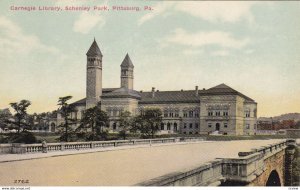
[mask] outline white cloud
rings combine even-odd
[[[241,2],[235,1],[205,1],[199,2],[192,1],[188,2],[178,2],[175,7],[175,10],[184,12],[193,16],[206,20],[213,22],[219,22],[217,21],[226,22],[236,22],[242,19],[245,19],[251,22],[253,21],[253,16],[251,12],[251,9],[253,5],[257,4],[257,2],[251,2],[245,1]]]
[[[229,51],[225,50],[217,50],[219,51],[215,51],[211,53],[211,55],[216,56],[222,56],[223,57],[231,55],[229,53]]]
[[[52,53],[57,53],[58,51],[55,47],[51,47],[43,44],[37,36],[25,34],[23,30],[15,23],[11,20],[6,17],[2,16],[0,16],[0,32],[1,30],[0,37],[1,44],[0,47],[0,57],[5,57],[9,54],[19,55],[20,54],[26,54],[30,53],[34,51]]]
[[[200,55],[204,53],[205,52],[201,49],[187,49],[183,51],[183,54],[188,55]]]
[[[212,22],[229,22],[233,23],[244,19],[250,22],[250,23],[254,21],[254,18],[251,9],[254,5],[258,4],[260,2],[246,1],[241,2],[237,1],[192,1],[172,2],[168,1],[166,2],[161,2],[157,3],[154,7],[154,11],[145,15],[139,19],[138,24],[140,25],[160,15],[169,13],[172,11],[176,11],[183,12],[192,16],[206,20]]]
[[[159,2],[161,3],[157,3],[153,8],[153,11],[149,13],[146,14],[138,20],[138,25],[141,25],[147,21],[151,20],[152,19],[157,16],[161,15],[162,14],[172,7],[175,4],[172,2]]]
[[[233,37],[230,33],[219,31],[200,32],[194,33],[189,33],[184,30],[179,28],[180,29],[176,29],[174,33],[162,40],[162,43],[170,43],[188,46],[195,47],[201,47],[209,45],[216,45],[221,47],[230,48],[241,48],[247,45],[250,41],[250,40],[246,38],[242,39],[237,39]]]
[[[249,50],[245,50],[244,53],[247,54],[252,54],[256,51],[253,49],[247,49]]]
[[[97,27],[102,27],[105,23],[105,18],[99,15],[91,14],[93,13],[83,12],[85,13],[81,13],[78,20],[76,20],[73,26],[73,30],[76,32],[82,33],[85,34],[89,33],[94,27],[99,26]]]

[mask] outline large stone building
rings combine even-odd
[[[143,110],[149,108],[160,108],[163,114],[163,121],[160,127],[160,133],[202,134],[210,134],[212,133],[236,135],[253,135],[256,129],[257,111],[257,103],[252,99],[224,84],[221,84],[211,88],[199,90],[197,85],[194,90],[164,91],[158,91],[153,87],[151,91],[146,92],[134,90],[134,66],[128,54],[125,57],[121,64],[120,83],[120,88],[102,88],[102,72],[103,64],[102,60],[103,56],[95,39],[87,53],[87,69],[86,98],[79,100],[72,104],[77,107],[77,112],[72,113],[72,117],[79,120],[86,109],[95,106],[100,102],[102,110],[106,111],[110,117],[110,121],[108,129],[113,132],[118,132],[118,117],[122,111],[130,111],[133,115],[137,115]]]

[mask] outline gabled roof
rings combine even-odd
[[[200,102],[200,98],[201,96],[212,95],[237,95],[241,96],[245,98],[246,102],[255,102],[255,101],[228,86],[224,84],[221,84],[206,90],[205,89],[201,90],[198,91],[198,97],[196,94],[195,90],[177,91],[158,91],[154,92],[154,97],[152,97],[152,92],[143,92],[141,93],[142,99],[138,102],[141,104],[145,104],[166,103],[196,103]]]
[[[206,90],[205,90],[204,94],[211,95],[238,95],[244,98],[245,98],[246,101],[254,102],[254,100],[235,90],[223,83],[221,84],[216,86],[208,89]]]
[[[85,54],[88,56],[102,56],[102,54],[98,45],[95,39],[94,40],[87,53]]]
[[[87,105],[86,104],[86,98],[82,98],[84,99],[81,99],[75,102],[71,103],[71,105],[78,106],[82,105],[83,106]],[[103,88],[102,90],[102,94],[109,93],[119,88]]]
[[[128,54],[129,53],[127,53],[123,61],[122,62],[121,67],[134,67],[134,66]]]
[[[104,99],[107,98],[115,98],[126,97],[140,99],[141,97],[140,93],[137,91],[123,87],[124,88],[120,88],[108,93],[103,94],[103,95],[100,97]]]

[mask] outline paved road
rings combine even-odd
[[[255,140],[251,141],[245,140],[243,141],[205,141],[188,144],[177,144],[166,146],[157,146],[118,150],[114,151],[96,152],[83,154],[69,155],[28,160],[8,162],[0,163],[0,185],[16,185],[13,180],[29,180],[29,186],[125,186],[132,185],[173,172],[196,167],[215,158],[224,157],[237,157],[238,151],[247,151],[253,148],[257,148],[283,140]]]

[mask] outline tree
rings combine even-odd
[[[14,110],[15,113],[12,120],[7,120],[8,125],[9,124],[12,124],[12,128],[17,130],[17,133],[20,133],[20,130],[24,131],[26,129],[30,127],[30,125],[28,122],[28,118],[27,109],[31,104],[31,102],[27,100],[22,100],[19,102],[10,103],[10,105]]]
[[[75,120],[71,118],[70,119],[70,114],[75,111],[76,111],[73,105],[68,104],[67,101],[71,99],[73,97],[71,96],[67,96],[63,97],[59,97],[58,103],[59,107],[59,113],[63,119],[64,121],[61,125],[57,126],[63,128],[62,133],[60,139],[66,141],[64,142],[68,142],[70,139],[70,137],[72,130],[71,124],[75,124]]]
[[[126,112],[121,112],[119,120],[121,131],[120,129],[119,134],[124,140],[126,139],[127,131],[130,131],[131,128],[133,123],[133,118],[131,117],[131,113],[128,111],[124,111]]]
[[[0,110],[0,128],[3,129],[8,128],[9,126],[9,121],[12,117],[12,115],[9,110],[10,109],[3,109],[5,110]]]
[[[102,135],[107,133],[103,131],[103,127],[105,126],[108,121],[109,118],[106,112],[102,111],[99,106],[95,106],[95,107],[87,109],[82,118],[79,126],[76,130],[77,131],[83,131],[87,134],[86,137],[87,140],[98,140],[100,136],[100,139],[106,135]],[[90,130],[90,132],[87,131]]]
[[[157,127],[161,124],[162,120],[162,113],[160,109],[156,108],[150,108],[152,109],[147,109],[140,115],[135,117],[134,119],[135,125],[134,124],[134,129],[139,131],[144,135],[148,137],[154,138],[154,134],[158,131],[159,131],[159,127]]]
[[[300,121],[297,121],[293,127],[295,129],[300,129]]]

